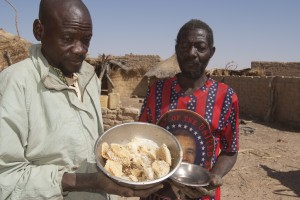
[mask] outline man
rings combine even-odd
[[[98,171],[95,165],[94,145],[96,140],[103,132],[102,117],[99,98],[100,84],[93,67],[84,61],[92,35],[92,21],[88,10],[81,0],[41,0],[39,14],[39,19],[35,20],[33,26],[33,33],[37,40],[41,41],[41,45],[33,45],[30,51],[30,57],[0,72],[0,199],[64,199],[63,195],[67,199],[106,199],[106,192],[123,196],[140,196],[145,197],[161,188],[161,185],[145,190],[136,191],[121,186],[115,183],[102,173]]]
[[[205,199],[220,199],[220,187],[222,184],[222,177],[226,175],[232,168],[236,162],[239,145],[238,142],[238,101],[237,96],[230,87],[222,83],[219,83],[212,79],[206,77],[205,70],[210,60],[215,52],[213,33],[210,27],[202,21],[193,19],[182,26],[178,33],[175,48],[178,62],[181,72],[173,77],[165,80],[156,81],[149,89],[141,110],[140,121],[144,121],[160,125],[166,128],[172,132],[179,128],[186,127],[193,134],[197,135],[198,144],[206,144],[197,150],[197,156],[201,157],[200,165],[210,170],[212,175],[212,179],[207,187],[185,187],[179,188],[180,192],[185,194],[186,198]],[[147,199],[151,199],[154,195],[156,199],[171,199],[178,198],[169,192],[166,185],[162,190]],[[201,125],[194,125],[200,122],[191,118],[185,111],[197,114],[204,118],[205,122],[201,122]],[[162,120],[166,115],[171,117]],[[209,155],[214,151],[214,156]],[[174,110],[176,115],[172,117]],[[205,128],[206,122],[209,127]],[[215,193],[215,188],[218,188]]]
[[[179,142],[182,148],[183,154],[183,158],[182,160],[183,162],[194,163],[196,158],[196,143],[194,137],[190,134],[188,133],[184,130],[180,130],[172,132]]]

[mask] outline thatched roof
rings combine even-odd
[[[0,71],[4,68],[9,65],[20,61],[27,57],[28,57],[28,48],[30,45],[30,43],[23,39],[10,33],[4,31],[4,30],[0,28]]]
[[[118,71],[125,77],[131,77],[144,76],[145,73],[153,66],[157,65],[161,60],[159,56],[157,55],[141,55],[127,54],[124,56],[114,56],[110,55],[106,56],[105,55],[101,55],[97,58],[88,58],[85,60],[91,64],[92,65],[96,67],[96,73],[99,68],[101,72],[102,65],[106,62],[109,64],[110,72],[114,73],[114,72]]]
[[[145,76],[150,77],[155,77],[159,79],[163,79],[172,77],[176,74],[180,72],[180,69],[177,61],[176,54],[173,54],[172,56],[160,62],[148,71],[145,75]],[[205,72],[207,76],[257,76],[262,75],[255,71],[254,71],[248,68],[248,69],[237,70],[223,69],[206,69]]]
[[[172,56],[160,62],[148,71],[145,75],[145,76],[150,77],[154,76],[158,78],[167,78],[172,77],[179,72],[180,72],[180,69],[177,60],[176,54],[173,54]]]

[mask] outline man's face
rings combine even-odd
[[[182,161],[190,163],[194,163],[195,162],[196,154],[196,144],[194,138],[188,135],[183,135],[179,134],[181,135],[176,135],[176,137],[178,140],[182,148],[183,152],[183,159]]]
[[[58,11],[49,18],[51,19],[44,20],[47,22],[42,22],[43,33],[41,38],[42,48],[42,52],[48,61],[50,65],[61,69],[63,73],[67,76],[79,71],[82,63],[85,58],[88,51],[89,44],[92,36],[92,23],[90,17],[79,9],[73,8],[74,9],[68,12]]]
[[[210,59],[214,54],[215,48],[210,46],[208,38],[208,34],[206,30],[197,28],[198,29],[189,29],[184,31],[181,35],[177,45],[176,46],[176,51],[178,62],[182,73],[186,78],[196,79],[200,78],[203,74],[208,63]]]

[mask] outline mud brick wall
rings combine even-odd
[[[113,88],[108,84],[108,91],[113,92],[120,93],[121,96],[127,97],[136,96],[140,97],[145,95],[145,91],[148,85],[147,83],[147,79],[144,75],[150,68],[154,66],[161,61],[160,57],[156,55],[142,55],[126,54],[128,55],[117,57],[113,57],[113,60],[120,62],[131,70],[126,71],[119,68],[111,72],[110,77],[113,82],[115,87]]]
[[[270,76],[287,76],[300,77],[300,62],[258,62],[255,61],[251,62],[251,69],[254,70],[259,71],[263,71],[263,74]]]
[[[229,76],[212,76],[212,78],[219,81],[223,80],[227,84],[232,87],[237,94],[239,99],[239,105],[240,113],[255,119],[257,120],[283,124],[288,126],[300,128],[300,77],[251,77]],[[139,114],[139,109],[128,107],[122,107],[114,110],[106,108],[102,108],[104,126],[105,130],[116,125],[123,123],[137,121]]]
[[[224,83],[225,83],[232,87],[238,96],[239,100],[240,113],[263,121],[274,122],[279,122],[279,123],[294,127],[300,127],[300,77],[257,77],[221,76],[213,76],[212,78],[219,81],[223,79]]]
[[[290,125],[297,125],[297,127],[300,127],[300,77],[296,78],[284,78],[278,77],[278,79],[274,79],[275,87],[275,97],[277,101],[275,101],[275,120],[278,121],[283,122]]]
[[[269,102],[268,93],[269,91],[268,86],[268,78],[254,77],[250,77],[228,76],[224,76],[223,79],[224,83],[225,83],[232,87],[237,94],[239,99],[240,112],[248,115],[252,117],[263,119],[266,114],[268,110],[268,100]],[[214,76],[212,78],[220,81],[222,77]]]
[[[103,118],[104,130],[107,130],[112,127],[119,124],[133,122],[138,120],[139,113],[139,109],[135,108],[125,107],[120,107],[122,108],[114,109],[114,110],[106,108],[102,108],[102,114]]]
[[[136,97],[144,96],[144,90],[147,89],[147,78],[144,78],[144,76],[139,74],[134,74],[136,75],[129,77],[129,78],[123,75],[122,74],[121,70],[119,70],[111,73],[110,77],[113,81],[115,87],[113,89],[110,84],[109,86],[108,84],[108,91],[111,92],[118,93],[123,97],[127,97],[138,96]],[[131,75],[135,73],[132,72],[128,72],[132,74]]]

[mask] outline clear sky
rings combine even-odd
[[[210,25],[214,32],[216,51],[207,68],[224,68],[228,62],[235,61],[238,65],[238,69],[251,67],[251,61],[300,62],[300,1],[296,0],[228,0],[224,1],[210,0],[127,0],[84,0],[91,13],[93,21],[93,36],[89,51],[91,58],[103,53],[119,56],[132,53],[142,55],[159,55],[163,60],[169,57],[174,53],[175,39],[178,31],[183,24],[193,18],[201,19]],[[32,22],[38,15],[38,8],[39,0],[8,0],[18,9],[18,24],[20,36],[33,43],[37,43],[32,34]],[[0,28],[17,35],[15,25],[15,13],[11,6],[4,0],[0,0]]]

